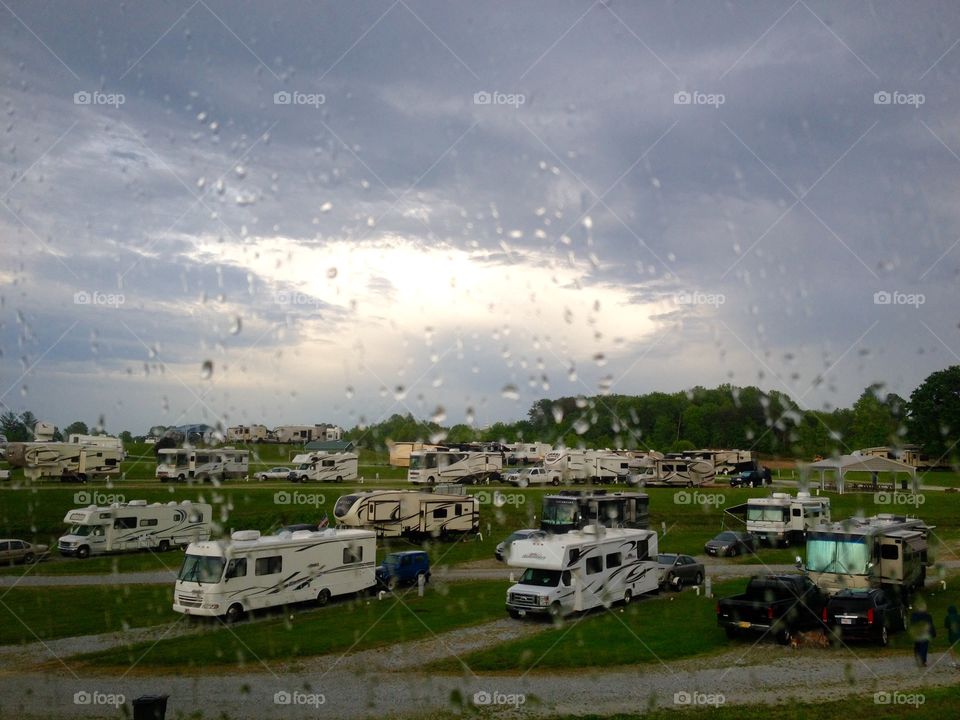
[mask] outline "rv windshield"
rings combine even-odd
[[[202,583],[215,583],[219,581],[223,571],[225,563],[224,559],[219,557],[186,554],[177,580]]]
[[[577,506],[574,501],[560,500],[549,498],[545,498],[541,523],[547,526],[572,525],[576,523],[577,511]]]
[[[786,522],[788,510],[782,507],[760,506],[754,506],[748,505],[747,512],[747,521],[753,521],[776,522]]]
[[[77,536],[86,536],[90,534],[97,526],[89,525],[73,525],[70,529],[69,534]]]
[[[357,500],[357,496],[347,495],[339,498],[336,503],[334,509],[334,513],[335,517],[341,518],[346,515]]]
[[[869,571],[867,567],[871,560],[870,548],[863,536],[848,536],[832,534],[819,534],[808,538],[806,567],[809,572],[867,575]]]
[[[560,570],[548,570],[528,568],[524,572],[520,578],[519,584],[530,585],[541,587],[557,587],[561,576]]]

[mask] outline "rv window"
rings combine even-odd
[[[602,572],[603,568],[602,558],[599,556],[595,556],[591,557],[588,557],[586,561],[586,574],[589,575],[596,574]]]
[[[140,527],[152,527],[158,525],[158,519],[145,519],[140,519]]]
[[[184,513],[180,511],[175,511],[174,514],[173,518],[175,523],[181,523],[184,519]]]
[[[190,514],[189,521],[192,522],[203,522],[203,514],[200,512],[194,512]]]
[[[561,581],[564,586],[569,587],[571,584],[571,572],[568,570],[562,572]]]
[[[336,463],[332,460],[323,460],[322,463],[322,467],[334,467]]]
[[[446,508],[438,508],[433,511],[433,518],[445,518],[449,515]]]
[[[99,519],[109,519],[110,517],[110,513],[100,513],[99,515]]]
[[[114,529],[131,529],[137,527],[137,517],[127,517],[125,518],[117,518],[114,523]]]
[[[0,543],[0,552],[5,552],[9,550],[10,548],[10,543],[8,542],[4,542]]]
[[[462,514],[462,505],[458,503],[458,504],[455,505],[455,514],[458,516]]]
[[[897,545],[887,544],[885,545],[881,545],[881,551],[880,555],[882,560],[897,560],[899,557],[899,548]]]
[[[255,567],[255,575],[259,576],[275,574],[282,572],[282,556],[257,557]]]
[[[234,559],[229,562],[225,576],[225,580],[236,577],[245,577],[247,573],[247,558],[240,558],[238,559]]]
[[[579,559],[581,552],[580,550],[575,548],[570,550],[569,564],[575,564]]]
[[[795,517],[800,517],[802,513],[802,512],[801,508],[793,508],[792,511],[792,516]]]
[[[348,546],[343,548],[343,564],[349,564],[359,562],[361,562],[363,557],[363,546],[352,547]]]
[[[118,462],[116,458],[109,458],[105,461],[105,465],[110,466],[115,466],[119,463]]]
[[[611,553],[606,555],[606,566],[609,570],[609,568],[618,567],[622,565],[621,553],[617,552],[618,553]]]

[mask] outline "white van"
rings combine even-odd
[[[315,532],[306,530],[264,537],[256,530],[234,532],[230,540],[193,543],[188,548],[175,585],[173,610],[187,615],[224,616],[233,622],[251,610],[308,601],[324,605],[334,596],[363,591],[375,585],[376,540],[373,532],[350,529],[327,529]]]

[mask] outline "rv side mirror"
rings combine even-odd
[[[798,554],[795,558],[795,567],[799,570],[803,569],[803,564],[802,559]]]

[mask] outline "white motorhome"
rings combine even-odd
[[[23,468],[25,478],[34,480],[44,477],[56,477],[84,482],[95,476],[119,474],[124,450],[104,446],[75,443],[41,442],[24,442],[22,443],[9,443],[7,447],[7,461],[14,467]]]
[[[258,424],[247,426],[241,425],[228,427],[226,431],[225,438],[227,442],[259,443],[268,441],[270,437],[270,432],[266,426]]]
[[[185,546],[192,542],[209,539],[211,530],[212,512],[211,505],[186,501],[148,504],[145,500],[134,500],[127,503],[116,503],[102,507],[92,506],[70,510],[64,518],[64,523],[70,525],[69,533],[59,538],[58,549],[63,556],[75,556],[82,559],[95,554],[136,551],[146,549],[164,552],[174,546]]]
[[[200,481],[213,480],[221,481],[232,478],[246,478],[249,471],[249,451],[232,448],[206,449],[183,448],[159,449],[157,457],[156,477],[164,481],[185,481],[193,479]]]
[[[230,540],[195,542],[188,547],[175,585],[173,610],[187,615],[224,616],[232,622],[248,611],[308,601],[324,605],[334,596],[360,592],[375,586],[376,539],[374,533],[361,530],[326,529],[314,532],[306,530],[265,537],[255,530],[234,532]]]
[[[513,618],[530,614],[548,614],[557,617],[619,602],[629,603],[633,598],[658,591],[660,574],[656,560],[658,549],[657,535],[653,531],[637,529],[608,529],[596,525],[562,534],[537,534],[529,538],[513,541],[507,562],[510,566],[524,569],[518,583],[509,588],[506,595],[506,609]]]
[[[312,481],[317,482],[332,481],[339,482],[356,480],[358,476],[358,455],[354,453],[313,453],[297,455],[293,460],[295,467],[291,472],[296,482],[305,482]]]
[[[430,484],[441,483],[460,483],[467,484],[484,482],[499,479],[503,468],[502,455],[497,452],[485,452],[450,450],[422,450],[411,452],[408,473],[408,481],[412,483]]]
[[[727,512],[734,515],[746,513],[746,531],[758,537],[759,542],[777,546],[800,542],[804,542],[807,532],[816,525],[830,521],[830,499],[826,497],[815,497],[806,492],[798,492],[795,498],[788,493],[773,493],[770,497],[749,498],[746,504],[730,508]]]
[[[435,492],[408,490],[376,490],[359,492],[339,497],[334,509],[335,520],[344,525],[376,531],[377,536],[392,537],[404,535],[421,535],[441,536],[451,533],[477,532],[479,528],[479,502],[477,498],[463,493],[463,486],[437,487]]]
[[[507,451],[506,450],[507,461],[509,465],[522,464],[533,464],[542,463],[546,454],[551,451],[551,445],[544,443],[536,443],[516,443],[506,445]]]
[[[806,570],[811,580],[827,593],[832,594],[846,588],[865,588],[876,587],[899,591],[906,597],[913,591],[924,587],[928,563],[928,534],[935,526],[929,526],[920,519],[890,514],[880,514],[869,518],[850,518],[841,522],[821,524],[808,532],[806,546]]]

